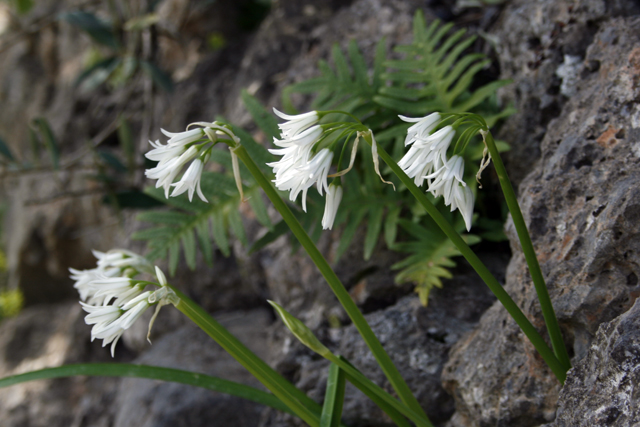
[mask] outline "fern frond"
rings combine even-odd
[[[461,255],[453,243],[439,229],[432,226],[428,228],[411,221],[400,219],[397,223],[415,239],[410,241],[395,244],[392,248],[397,251],[411,254],[405,259],[395,264],[390,268],[401,271],[394,277],[397,284],[412,282],[416,285],[415,292],[419,294],[419,298],[423,306],[427,305],[430,291],[435,287],[442,287],[442,279],[451,278],[450,268],[455,267],[456,263],[451,258]],[[477,243],[480,239],[476,236],[466,234],[465,239],[469,244]]]
[[[331,53],[334,69],[325,61],[320,60],[318,66],[321,73],[320,77],[315,78],[289,86],[283,93],[283,105],[291,105],[289,96],[292,92],[316,94],[312,107],[319,110],[338,109],[350,112],[357,112],[360,116],[365,115],[375,109],[376,105],[372,102],[383,82],[381,78],[384,60],[386,55],[385,40],[381,39],[376,48],[376,54],[372,73],[370,74],[364,58],[355,41],[351,41],[347,49],[347,57],[336,43],[333,47]]]
[[[386,72],[382,77],[392,82],[391,86],[382,86],[373,100],[380,105],[406,114],[423,115],[434,111],[447,112],[465,112],[475,108],[499,88],[509,82],[505,80],[495,81],[470,92],[469,88],[477,74],[491,62],[485,55],[476,53],[464,55],[465,50],[473,44],[475,37],[464,37],[466,30],[462,29],[450,35],[452,24],[442,25],[437,19],[427,27],[422,13],[418,12],[414,18],[414,38],[411,44],[396,47],[395,51],[406,54],[404,59],[387,61],[384,65],[396,71]]]
[[[229,230],[244,244],[248,243],[238,208],[241,202],[232,177],[219,173],[204,172],[200,184],[211,203],[206,203],[195,199],[190,203],[185,194],[165,199],[163,189],[147,188],[145,193],[173,208],[172,210],[158,210],[143,212],[136,218],[140,221],[153,223],[155,226],[138,231],[131,238],[146,241],[148,249],[146,257],[152,261],[169,256],[169,273],[173,276],[179,263],[180,252],[184,252],[184,258],[189,268],[195,269],[198,245],[207,265],[213,265],[213,243],[225,257],[230,255]],[[270,221],[258,187],[254,185],[245,191],[245,195],[250,198],[250,204],[259,222],[270,227]]]

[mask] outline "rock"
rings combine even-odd
[[[460,337],[474,326],[483,312],[493,303],[494,297],[469,266],[461,266],[456,271],[454,278],[445,282],[443,288],[434,290],[427,307],[422,307],[416,295],[405,296],[392,306],[370,313],[365,317],[372,328],[434,424],[440,425],[450,417],[454,409],[453,400],[440,385],[440,376],[450,348]],[[296,385],[317,401],[323,401],[328,368],[328,362],[312,353],[296,341],[279,321],[274,327],[271,352],[276,368],[295,381]],[[320,339],[336,353],[345,356],[370,379],[388,391],[392,389],[368,348],[353,325],[337,328],[327,328],[326,324],[315,331]],[[383,426],[392,425],[391,420],[364,395],[348,384],[343,417],[349,426]],[[261,426],[298,426],[296,419],[273,412]],[[506,259],[488,255],[484,260],[496,274],[504,268]]]
[[[158,427],[184,425],[195,427],[208,426],[214,421],[216,425],[257,426],[263,407],[252,402],[224,394],[185,385],[132,378],[122,380],[113,406],[114,420],[113,427]],[[189,324],[158,339],[149,350],[135,360],[135,363],[183,369],[215,376],[264,389],[259,382],[210,338],[194,324]],[[265,358],[265,349],[266,327],[272,320],[270,313],[263,309],[244,312],[231,312],[218,319],[231,333],[244,343],[261,358]]]
[[[632,308],[612,321],[601,325],[586,356],[570,370],[559,398],[556,421],[546,427],[598,427],[602,426],[631,427],[640,424],[638,393],[640,386],[640,301],[636,300]]]
[[[0,377],[71,363],[112,362],[108,351],[97,342],[90,343],[90,327],[84,324],[82,311],[79,304],[75,303],[40,305],[25,309],[14,318],[4,319],[0,325]],[[9,427],[67,427],[84,421],[89,425],[100,427],[109,425],[110,409],[119,382],[118,378],[76,377],[62,379],[27,382],[0,389],[0,410],[3,414],[2,425]],[[125,362],[131,359],[131,353],[121,344],[116,355],[116,361]]]
[[[640,134],[636,129],[637,99],[640,89],[636,83],[639,70],[637,65],[640,19],[632,17],[603,20],[585,54],[584,68],[574,96],[566,102],[558,118],[550,121],[542,143],[540,161],[520,186],[520,204],[531,234],[570,355],[577,362],[585,356],[600,324],[611,320],[630,308],[640,293],[638,281],[640,258],[640,224],[637,220],[640,204],[638,157],[636,150]],[[560,386],[505,310],[497,303],[483,317],[475,330],[455,345],[443,375],[444,387],[455,396],[457,412],[450,426],[534,426],[553,420]],[[546,335],[536,296],[511,222],[506,228],[515,254],[509,266],[505,288],[542,333]],[[590,66],[599,62],[600,68]]]

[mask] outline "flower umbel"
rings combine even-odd
[[[156,304],[157,308],[150,326],[157,315],[160,306],[171,303],[177,304],[178,300],[176,295],[167,284],[166,278],[160,269],[151,265],[146,259],[128,251],[120,250],[116,250],[105,253],[94,251],[98,261],[97,268],[83,271],[71,269],[72,277],[77,281],[75,286],[79,291],[81,298],[81,305],[88,314],[85,318],[87,324],[92,325],[92,341],[97,338],[103,340],[103,347],[111,343],[111,353],[114,357],[115,347],[122,334],[150,307]],[[151,282],[135,279],[141,273],[155,275],[155,281]],[[153,285],[161,287],[156,291],[144,290],[149,286]]]
[[[435,197],[443,196],[445,205],[451,207],[451,211],[458,209],[462,214],[467,230],[470,231],[473,214],[474,196],[472,191],[463,179],[464,171],[464,160],[461,155],[455,154],[448,159],[447,153],[456,132],[452,126],[448,125],[430,134],[440,123],[441,116],[438,112],[422,118],[411,118],[399,116],[403,121],[416,123],[408,129],[405,145],[411,145],[409,150],[398,163],[405,173],[420,187],[426,179],[428,184],[427,191],[431,192]]]
[[[161,132],[169,138],[165,146],[159,142],[148,141],[155,148],[145,154],[148,159],[159,162],[156,166],[145,171],[145,175],[151,179],[157,179],[156,188],[162,187],[165,192],[165,197],[174,197],[187,192],[190,202],[196,192],[202,201],[208,202],[200,187],[201,175],[210,156],[211,148],[219,142],[225,143],[232,148],[237,147],[240,141],[230,128],[222,123],[195,122],[189,125],[186,131],[177,133],[170,133],[161,128]],[[174,184],[174,181],[182,171],[187,164],[189,164],[181,179]],[[234,176],[239,179],[237,172],[234,165]],[[193,126],[198,128],[188,129]],[[173,191],[169,194],[172,187]]]

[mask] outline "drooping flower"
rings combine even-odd
[[[428,191],[432,193],[434,197],[443,196],[445,204],[447,206],[451,204],[453,193],[454,183],[458,183],[463,186],[467,186],[463,179],[464,167],[464,161],[462,157],[454,154],[442,167],[424,178],[429,179]]]
[[[157,179],[156,188],[163,187],[165,191],[165,197],[169,198],[169,191],[173,182],[177,175],[181,172],[183,167],[189,162],[198,156],[199,150],[194,146],[192,146],[182,152],[179,157],[166,158],[160,161],[156,167],[145,171],[145,176],[150,179]]]
[[[326,193],[326,197],[324,214],[322,220],[322,225],[323,229],[327,229],[331,230],[333,226],[338,208],[340,204],[342,198],[343,192],[342,185],[332,183],[328,188]]]
[[[240,140],[233,132],[229,126],[219,122],[195,122],[187,126],[187,131],[174,133],[161,129],[162,133],[169,138],[166,144],[149,141],[153,149],[144,155],[149,159],[158,162],[156,166],[145,171],[145,175],[151,179],[157,179],[156,188],[162,187],[165,192],[165,197],[173,197],[187,192],[190,202],[193,198],[193,194],[197,193],[201,200],[208,202],[200,187],[201,178],[204,168],[211,155],[211,148],[219,142],[223,142],[230,146],[233,162],[233,172],[240,192],[242,194],[237,161],[233,150],[239,147]],[[179,181],[174,183],[174,181],[188,164],[189,165]],[[188,129],[194,125],[196,128]],[[169,194],[172,187],[173,191]]]
[[[201,200],[205,202],[208,202],[206,198],[201,191],[200,182],[201,177],[204,165],[203,161],[200,158],[196,158],[191,164],[178,183],[170,184],[175,187],[171,195],[173,197],[181,194],[185,192],[188,192],[189,201],[192,201],[194,192],[196,191]]]
[[[288,115],[281,112],[274,108],[273,110],[276,115],[281,118],[287,120],[287,122],[278,124],[282,135],[285,138],[291,138],[301,133],[306,130],[311,126],[317,124],[319,120],[319,114],[315,111],[310,112],[298,115]]]
[[[151,265],[146,259],[129,251],[121,250],[113,250],[105,253],[96,251],[94,253],[98,259],[98,266],[94,269],[82,271],[71,269],[72,277],[77,280],[76,287],[80,292],[82,308],[88,313],[84,320],[87,324],[92,325],[92,341],[97,338],[103,340],[103,347],[111,343],[111,353],[113,357],[116,344],[122,335],[150,306],[154,305],[158,307],[153,317],[153,321],[157,315],[159,307],[170,303],[177,304],[179,300],[172,289],[168,286],[166,278],[160,269]],[[155,274],[157,282],[151,282],[138,280],[134,277],[141,273]],[[145,291],[146,286],[155,284],[161,288],[155,291]]]
[[[99,339],[103,339],[103,347],[111,342],[111,354],[114,358],[115,347],[118,341],[126,329],[130,328],[133,324],[151,305],[148,300],[151,292],[147,291],[132,299],[122,306],[112,305],[93,306],[85,303],[81,303],[83,308],[88,314],[85,318],[85,322],[90,325],[93,324],[91,335],[91,340]]]
[[[446,126],[431,135],[417,137],[411,142],[412,146],[402,159],[398,163],[408,176],[414,179],[415,185],[420,186],[423,184],[425,177],[441,167],[447,162],[446,153],[455,133],[451,126]]]
[[[408,128],[405,143],[405,147],[414,143],[414,142],[422,140],[429,136],[430,132],[435,128],[440,121],[441,116],[437,112],[421,118],[412,118],[400,115],[399,118],[405,122],[416,123]]]
[[[458,209],[462,215],[466,226],[467,231],[470,231],[473,215],[473,211],[475,199],[472,190],[467,186],[463,186],[459,184],[454,184],[453,197],[451,204],[451,212]]]

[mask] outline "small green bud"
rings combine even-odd
[[[267,300],[269,304],[271,304],[287,327],[296,337],[301,342],[315,352],[324,357],[328,356],[331,352],[327,347],[322,344],[308,327],[298,319],[294,317],[279,305],[271,300]]]

